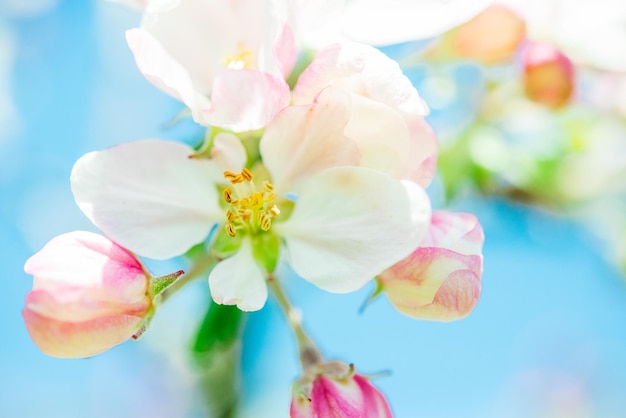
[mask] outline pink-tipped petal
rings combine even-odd
[[[212,106],[202,110],[202,121],[206,124],[219,126],[238,132],[263,128],[272,120],[277,113],[289,104],[290,96],[289,88],[284,79],[263,72],[252,70],[226,70],[219,71],[214,81],[212,95]]]
[[[430,229],[426,237],[412,254],[377,276],[390,301],[401,312],[412,317],[435,320],[446,321],[462,318],[468,315],[477,303],[481,288],[483,230],[474,215],[464,213],[434,212]]]
[[[412,180],[424,187],[429,184],[434,174],[437,150],[437,142],[433,131],[422,117],[428,113],[428,109],[408,78],[402,72],[397,63],[371,46],[345,42],[327,47],[319,53],[309,67],[302,73],[294,90],[293,103],[308,103],[321,91],[330,87],[348,92],[351,98],[351,108],[350,119],[344,133],[357,144],[361,157],[358,165],[384,171],[396,178]]]
[[[274,53],[282,75],[286,78],[288,77],[295,64],[297,56],[297,50],[295,42],[295,36],[291,27],[287,25],[283,25],[278,35],[276,43],[274,47]]]
[[[143,317],[128,315],[119,315],[96,318],[82,322],[60,321],[40,314],[26,307],[22,313],[29,335],[42,352],[50,356],[62,358],[77,358],[93,356],[109,349],[127,340],[136,332],[143,321]]]
[[[429,110],[410,81],[402,72],[398,64],[378,50],[368,45],[345,42],[343,43],[330,45],[319,52],[314,60],[301,75],[294,89],[293,100],[295,104],[301,104],[310,103],[321,90],[330,85],[344,88],[352,93],[364,96],[386,104],[402,112],[419,115],[426,115]]]
[[[273,180],[280,192],[290,190],[291,186],[300,179],[308,177],[329,167],[344,165],[357,165],[359,157],[357,148],[353,141],[344,135],[344,129],[349,119],[350,109],[350,97],[345,93],[336,89],[325,89],[310,106],[291,106],[283,110],[268,126],[260,143],[260,149],[263,160],[271,174]]]

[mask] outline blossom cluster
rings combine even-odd
[[[79,208],[105,236],[78,231],[56,237],[26,262],[25,270],[34,276],[33,290],[27,295],[23,317],[34,342],[47,354],[60,357],[83,357],[97,354],[143,332],[169,289],[173,288],[182,272],[153,278],[138,258],[165,259],[181,256],[198,247],[215,262],[207,276],[212,299],[218,304],[233,305],[246,312],[262,309],[269,295],[268,280],[275,281],[278,267],[286,262],[297,275],[327,292],[350,293],[373,281],[401,313],[417,318],[446,321],[465,317],[477,303],[481,288],[483,232],[473,214],[432,210],[426,189],[435,175],[438,141],[426,120],[429,109],[397,63],[368,43],[386,43],[433,35],[469,18],[483,7],[483,2],[451,1],[457,12],[446,14],[428,1],[384,6],[361,2],[170,0],[131,2],[142,14],[140,27],[127,31],[126,38],[140,71],[154,85],[183,103],[196,123],[208,128],[205,139],[196,147],[152,137],[85,154],[75,163],[71,176],[71,188]],[[294,386],[293,417],[392,416],[383,394],[346,364],[317,362],[305,366],[305,376]],[[430,12],[440,17],[422,26],[395,25],[377,28],[381,38],[373,40],[372,21],[378,13],[392,13],[395,17]]]
[[[570,2],[559,0],[533,1],[499,0],[465,23],[443,34],[409,59],[414,65],[404,69],[420,75],[423,82],[416,85],[430,102],[439,104],[430,119],[440,137],[439,169],[449,199],[477,190],[481,195],[494,195],[535,205],[563,214],[585,225],[602,240],[608,257],[626,273],[626,233],[624,163],[626,156],[623,139],[626,134],[626,59],[619,46],[626,40],[623,25],[626,7],[620,2],[581,0]],[[449,124],[449,113],[458,114],[457,123]]]

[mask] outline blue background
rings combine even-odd
[[[28,338],[20,312],[32,279],[22,271],[24,261],[55,235],[76,229],[95,230],[73,203],[68,178],[74,161],[86,152],[137,139],[153,137],[194,142],[203,132],[189,122],[165,130],[163,126],[183,108],[140,76],[124,41],[124,30],[138,24],[139,16],[121,6],[100,1],[61,1],[35,14],[18,13],[8,0],[0,0],[0,219],[0,417],[202,417],[194,384],[194,372],[186,367],[186,349],[208,299],[206,281],[195,282],[161,308],[145,337],[139,343],[129,342],[99,356],[84,360],[63,360],[45,357]],[[617,271],[602,260],[593,240],[579,227],[557,216],[499,201],[481,201],[467,197],[454,208],[477,213],[486,232],[483,290],[477,309],[465,320],[447,324],[415,321],[396,312],[383,297],[359,314],[357,310],[370,293],[370,288],[348,295],[329,295],[300,280],[289,280],[287,290],[304,314],[304,324],[329,358],[352,362],[364,374],[391,373],[374,381],[387,395],[398,417],[465,418],[513,417],[626,418],[626,284]],[[298,377],[296,352],[290,332],[276,305],[271,301],[264,310],[250,315],[244,342],[244,418],[287,417],[291,381]],[[155,273],[167,273],[173,266],[155,263]]]

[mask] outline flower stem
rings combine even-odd
[[[293,308],[279,282],[276,276],[269,274],[267,278],[268,285],[274,294],[276,299],[283,311],[295,335],[299,350],[299,355],[302,368],[304,373],[324,360],[321,353],[311,339],[305,332],[301,324],[301,316],[300,312]]]

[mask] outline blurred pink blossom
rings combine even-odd
[[[528,98],[552,108],[560,108],[569,102],[574,92],[574,67],[570,59],[555,47],[548,43],[540,42],[530,42],[524,49],[522,53],[522,62],[524,69],[524,89]]]

